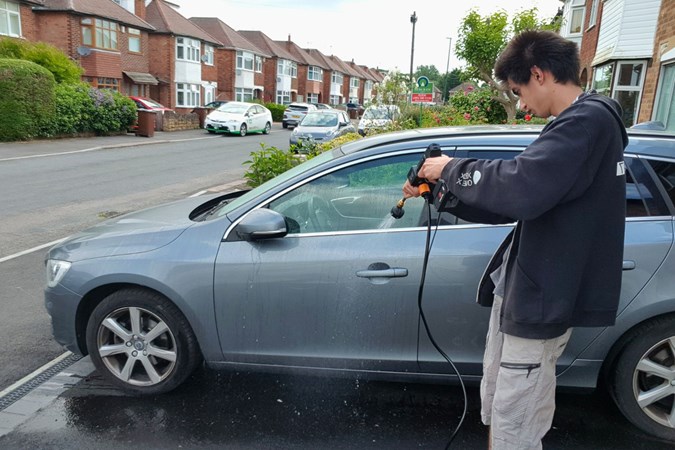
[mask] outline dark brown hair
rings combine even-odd
[[[521,33],[513,38],[499,56],[494,67],[496,78],[503,82],[510,80],[518,84],[524,85],[529,82],[531,75],[531,68],[536,66],[543,70],[552,73],[556,82],[564,84],[570,82],[579,85],[580,62],[577,44],[570,41],[551,31],[532,30]]]

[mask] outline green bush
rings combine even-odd
[[[468,121],[475,124],[479,123],[494,124],[504,123],[507,119],[507,115],[503,106],[497,101],[492,98],[495,94],[491,88],[487,87],[483,87],[465,92],[460,91],[451,96],[449,100],[451,106]]]
[[[55,111],[55,97],[54,93],[55,83],[54,76],[46,69],[32,62],[13,59],[0,59],[0,140],[7,141],[28,139],[39,135],[42,128],[53,120]]]
[[[283,114],[287,106],[274,103],[266,103],[264,106],[268,108],[271,111],[274,123],[275,122],[281,122],[283,119]]]
[[[251,167],[244,173],[248,186],[255,187],[267,181],[297,165],[303,160],[290,150],[285,151],[273,146],[269,147],[260,142],[261,150],[259,151],[250,153],[251,159],[243,162]]]
[[[9,58],[27,60],[35,63],[49,70],[54,76],[56,83],[75,83],[80,81],[83,70],[79,65],[71,60],[66,54],[56,47],[43,42],[31,42],[8,38],[2,38],[0,41],[0,58]]]

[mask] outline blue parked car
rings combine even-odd
[[[389,212],[399,199],[403,182],[428,145],[436,142],[449,157],[513,158],[537,136],[540,127],[462,127],[415,130],[374,136],[326,152],[248,192],[189,199],[118,217],[75,235],[48,251],[45,302],[51,316],[56,340],[75,353],[89,354],[100,373],[119,387],[137,394],[159,394],[178,387],[201,361],[214,368],[230,369],[289,368],[412,381],[452,382],[457,381],[420,326],[417,302],[428,217],[421,199],[408,200],[403,218],[393,219]],[[621,412],[636,426],[663,439],[675,440],[675,258],[673,247],[675,204],[675,136],[660,132],[629,129],[630,143],[626,151],[627,207],[623,286],[616,325],[608,328],[577,328],[557,366],[559,386],[609,389]],[[491,255],[513,226],[469,223],[447,213],[431,214],[432,225],[439,224],[430,258],[423,307],[434,337],[449,354],[466,380],[479,382],[489,310],[475,305],[476,287]]]

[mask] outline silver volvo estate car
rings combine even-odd
[[[435,339],[455,363],[465,381],[479,381],[489,310],[475,304],[477,284],[492,254],[513,226],[469,223],[447,213],[428,215],[422,199],[408,199],[403,217],[393,220],[389,211],[399,201],[406,174],[432,142],[450,157],[513,158],[538,136],[540,127],[470,127],[427,129],[373,136],[326,152],[248,192],[192,198],[114,218],[75,235],[48,251],[46,263],[48,278],[45,297],[56,340],[74,353],[90,355],[98,370],[118,387],[137,394],[157,394],[176,388],[202,361],[212,368],[313,370],[410,381],[455,382],[451,369],[433,347],[421,324],[417,301],[428,222],[437,230],[430,255],[422,306]],[[675,256],[673,249],[675,205],[675,137],[664,132],[629,131],[630,143],[625,152],[627,210],[622,294],[615,327],[576,329],[558,365],[558,386],[608,389],[626,418],[644,431],[675,442]]]

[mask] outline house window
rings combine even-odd
[[[590,12],[589,23],[588,28],[589,28],[593,27],[596,23],[598,10],[599,6],[599,0],[593,0]]]
[[[350,80],[350,84],[351,88],[358,88],[359,86],[359,79],[357,78],[352,77]]]
[[[312,80],[321,82],[323,78],[323,71],[320,67],[314,66],[309,66],[308,73],[308,80]]]
[[[19,37],[21,36],[21,25],[19,4],[8,1],[0,0],[0,35]]]
[[[344,80],[344,75],[338,72],[333,72],[331,80],[332,80],[332,83],[342,85]]]
[[[177,83],[177,97],[176,95],[177,103],[176,101],[178,107],[195,107],[200,105],[200,86],[195,84],[181,83]]]
[[[198,62],[200,61],[200,41],[188,38],[182,37],[176,37],[176,59],[180,60]]]
[[[204,54],[205,64],[210,65],[214,65],[214,51],[215,51],[213,46],[206,44],[204,46]]]
[[[336,105],[340,103],[341,101],[341,96],[337,95],[331,95],[330,98],[330,104],[332,105]]]
[[[584,17],[585,7],[585,0],[572,0],[571,3],[569,18],[569,27],[568,29],[569,35],[576,35],[581,34],[582,30]]]
[[[141,53],[141,41],[140,30],[129,27],[128,30],[128,48],[130,52]]]
[[[116,91],[119,91],[119,80],[114,78],[110,78],[98,77],[97,80],[97,87],[100,89],[108,89]]]
[[[654,116],[654,120],[658,121],[664,124],[667,130],[672,132],[675,131],[675,63],[663,66],[660,78],[660,82]]]
[[[646,65],[646,61],[632,61],[628,62],[619,62],[615,76],[615,82],[613,98],[618,101],[623,110],[623,120],[626,127],[634,125],[637,118],[642,88]]]
[[[307,102],[310,103],[318,103],[319,101],[319,94],[315,93],[308,93],[307,96]]]
[[[370,80],[366,80],[364,89],[369,92],[372,91],[373,87],[373,82]]]
[[[284,91],[278,90],[276,96],[276,103],[279,104],[287,104],[291,102],[291,95],[290,91]]]
[[[277,74],[289,76],[293,78],[297,78],[297,63],[288,60],[278,59]]]
[[[246,102],[251,101],[254,99],[253,89],[245,88],[236,88],[235,91],[235,100],[238,101]]]
[[[240,51],[237,51],[237,64],[236,68],[246,70],[253,71],[254,60],[254,56],[252,53]]]
[[[262,71],[263,62],[263,58],[260,56],[255,56],[255,72],[261,73]]]
[[[83,44],[103,49],[112,50],[117,50],[118,46],[118,38],[117,40],[118,27],[117,23],[105,20],[97,19],[85,18],[81,20],[82,34],[82,40]]]
[[[594,68],[594,71],[592,87],[594,89],[599,93],[608,96],[611,94],[612,76],[614,65],[613,63]]]

